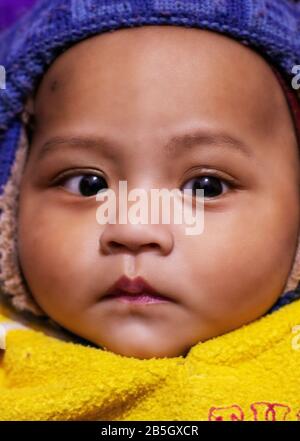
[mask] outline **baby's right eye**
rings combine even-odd
[[[87,197],[96,195],[100,191],[108,188],[107,182],[101,175],[85,174],[79,175],[66,177],[60,182],[61,187],[62,186],[72,193],[78,194]]]

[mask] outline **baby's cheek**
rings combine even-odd
[[[63,213],[41,207],[34,216],[30,210],[21,210],[19,220],[19,248],[20,262],[26,279],[33,294],[38,302],[43,306],[54,304],[58,307],[67,305],[68,299],[76,302],[79,307],[84,300],[88,301],[89,289],[93,278],[92,272],[97,266],[98,234],[96,223],[88,221],[81,216],[71,217]]]
[[[193,236],[192,244],[188,238],[182,238],[183,249],[185,256],[184,262],[188,263],[185,273],[190,287],[187,295],[189,304],[194,304],[194,311],[204,312],[209,317],[224,322],[225,316],[234,322],[235,317],[253,318],[262,313],[273,303],[283,287],[286,278],[291,264],[291,239],[295,242],[296,236],[295,226],[291,226],[290,231],[284,230],[278,221],[278,207],[274,204],[270,204],[266,209],[266,204],[260,206],[259,198],[253,198],[253,203],[238,206],[228,205],[221,210],[206,210],[204,231],[201,235]]]

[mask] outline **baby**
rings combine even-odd
[[[213,20],[202,27],[173,26],[166,11],[164,24],[145,19],[143,26],[96,33],[91,24],[90,35],[76,35],[76,43],[60,50],[62,41],[58,38],[53,44],[58,52],[30,85],[24,79],[23,123],[27,133],[21,131],[17,157],[11,179],[3,173],[1,276],[3,293],[10,295],[16,308],[49,318],[63,329],[98,347],[126,356],[141,358],[186,356],[194,345],[233,331],[262,317],[286,294],[294,290],[300,280],[297,256],[300,219],[300,176],[297,131],[277,70],[287,77],[293,66],[284,69],[283,55],[261,36],[261,47],[256,52],[252,35],[235,34],[234,27],[223,33],[213,27]],[[200,235],[186,235],[184,224],[166,223],[98,223],[95,217],[100,203],[95,196],[110,189],[118,195],[119,181],[126,181],[128,189],[180,189],[203,190],[204,228]],[[72,1],[73,20],[79,21],[89,10],[88,1]],[[203,2],[176,2],[178,9],[187,10],[194,3],[195,15]],[[7,197],[13,186],[20,188],[13,209]],[[16,220],[15,247],[10,245],[13,212]],[[300,47],[293,42],[286,53],[293,52],[294,59],[300,56]],[[119,4],[118,14],[126,14],[125,7],[135,2],[114,2]],[[42,6],[37,6],[33,15],[42,16]],[[47,58],[51,50],[35,55]],[[192,203],[197,195],[184,196]],[[293,39],[291,23],[287,31]],[[2,158],[1,169],[7,166]],[[272,38],[277,38],[277,27]]]

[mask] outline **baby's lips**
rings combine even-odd
[[[139,295],[144,294],[151,296],[155,298],[159,298],[167,300],[172,300],[170,298],[165,296],[158,292],[144,279],[140,276],[136,277],[133,279],[128,278],[126,275],[122,275],[108,290],[105,295],[105,297],[110,296],[130,295],[135,296]]]

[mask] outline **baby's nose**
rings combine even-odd
[[[121,252],[128,251],[136,253],[152,250],[162,255],[166,255],[170,253],[173,247],[173,234],[168,225],[154,224],[119,224],[107,224],[104,229],[100,237],[100,249],[102,253],[107,254],[119,253]]]

